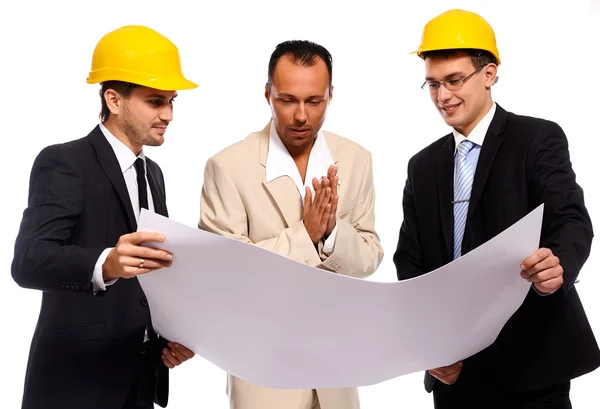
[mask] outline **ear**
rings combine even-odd
[[[331,101],[333,97],[333,93],[334,87],[335,86],[331,85],[329,91],[329,99],[328,103],[329,102]]]
[[[490,88],[496,83],[497,79],[497,69],[498,69],[497,65],[492,63],[487,66],[484,70],[485,81],[485,85],[488,90]]]
[[[120,94],[112,89],[107,89],[103,96],[105,100],[107,106],[111,113],[111,114],[116,115],[120,114],[123,108],[123,100]]]
[[[266,99],[268,104],[270,105],[270,94],[268,81],[265,85],[265,91],[264,95]]]

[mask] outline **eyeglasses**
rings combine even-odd
[[[440,84],[444,85],[444,87],[450,91],[457,91],[461,89],[466,81],[482,70],[486,66],[482,66],[469,75],[465,77],[461,78],[455,78],[442,81],[426,81],[422,84],[421,89],[425,91],[429,90],[428,91],[432,94],[436,94],[439,92]]]

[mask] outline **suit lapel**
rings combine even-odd
[[[502,143],[503,139],[501,135],[506,119],[506,112],[497,104],[494,116],[485,137],[477,164],[469,205],[467,223],[472,215],[480,199],[488,177],[498,151]]]
[[[302,219],[302,208],[301,197],[295,184],[291,178],[284,176],[273,180],[267,184],[265,181],[261,182],[272,198],[280,213],[284,219],[288,227],[294,223]],[[259,162],[266,170],[266,161],[269,145],[271,120],[265,127],[260,133],[258,138],[259,146]]]
[[[339,166],[338,163],[339,154],[340,146],[337,144],[335,139],[331,137],[331,136],[327,131],[323,131],[323,135],[324,135],[326,141],[327,147],[329,150],[333,159],[334,163],[335,166]],[[338,171],[338,176],[339,174],[339,169]]]
[[[446,138],[446,142],[439,153],[439,157],[437,161],[437,185],[439,198],[438,202],[444,241],[446,245],[447,255],[451,261],[453,257],[453,230],[454,226],[453,205],[453,196],[454,148],[454,139],[451,133]]]
[[[97,125],[88,136],[89,139],[96,152],[96,156],[99,163],[105,174],[113,186],[117,194],[121,201],[127,215],[131,231],[137,231],[137,224],[129,195],[122,172],[115,154],[109,143]]]

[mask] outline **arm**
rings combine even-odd
[[[28,206],[24,212],[18,235],[16,239],[11,274],[16,283],[22,287],[54,292],[76,292],[93,294],[92,285],[93,270],[105,248],[85,248],[69,243],[70,236],[83,209],[83,182],[77,168],[71,161],[73,154],[63,146],[50,146],[41,151],[34,162],[30,178]]]
[[[411,163],[409,162],[407,173],[407,178],[403,193],[403,221],[401,225],[397,247],[393,259],[397,272],[398,280],[402,280],[416,277],[425,273],[422,261],[422,252],[420,244],[417,220],[416,208],[412,186]]]
[[[347,221],[337,216],[335,230],[327,240],[319,242],[320,256],[326,268],[339,273],[360,278],[365,278],[372,274],[380,264],[383,258],[384,252],[374,228],[375,191],[373,182],[372,159],[370,153],[363,168],[364,172],[363,179],[359,190],[357,203],[353,213],[353,219]],[[329,244],[332,238],[334,243],[330,253],[329,248],[325,249],[324,243]]]
[[[247,213],[236,187],[228,173],[211,157],[206,164],[204,175],[204,184],[202,189],[199,228],[203,230],[245,242],[254,244],[290,258],[316,266],[322,264],[316,249],[305,228],[302,219],[282,231],[275,237],[254,243],[249,238]]]
[[[556,123],[546,122],[545,128],[536,134],[531,140],[527,156],[527,180],[532,200],[536,203],[544,203],[544,215],[540,247],[550,249],[558,258],[563,271],[563,291],[566,296],[578,277],[579,272],[589,255],[593,236],[592,224],[584,202],[583,190],[576,182],[575,174],[572,168],[569,155],[567,138],[563,131]]]

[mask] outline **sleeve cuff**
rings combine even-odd
[[[323,249],[323,253],[324,253],[328,256],[330,256],[333,252],[335,244],[338,226],[338,225],[337,221],[335,226],[332,232],[329,236],[325,241]]]
[[[107,286],[114,284],[118,279],[114,279],[107,282],[103,281],[102,267],[108,255],[112,248],[106,248],[100,255],[95,265],[92,278],[93,290],[94,296],[100,291],[105,291]]]

